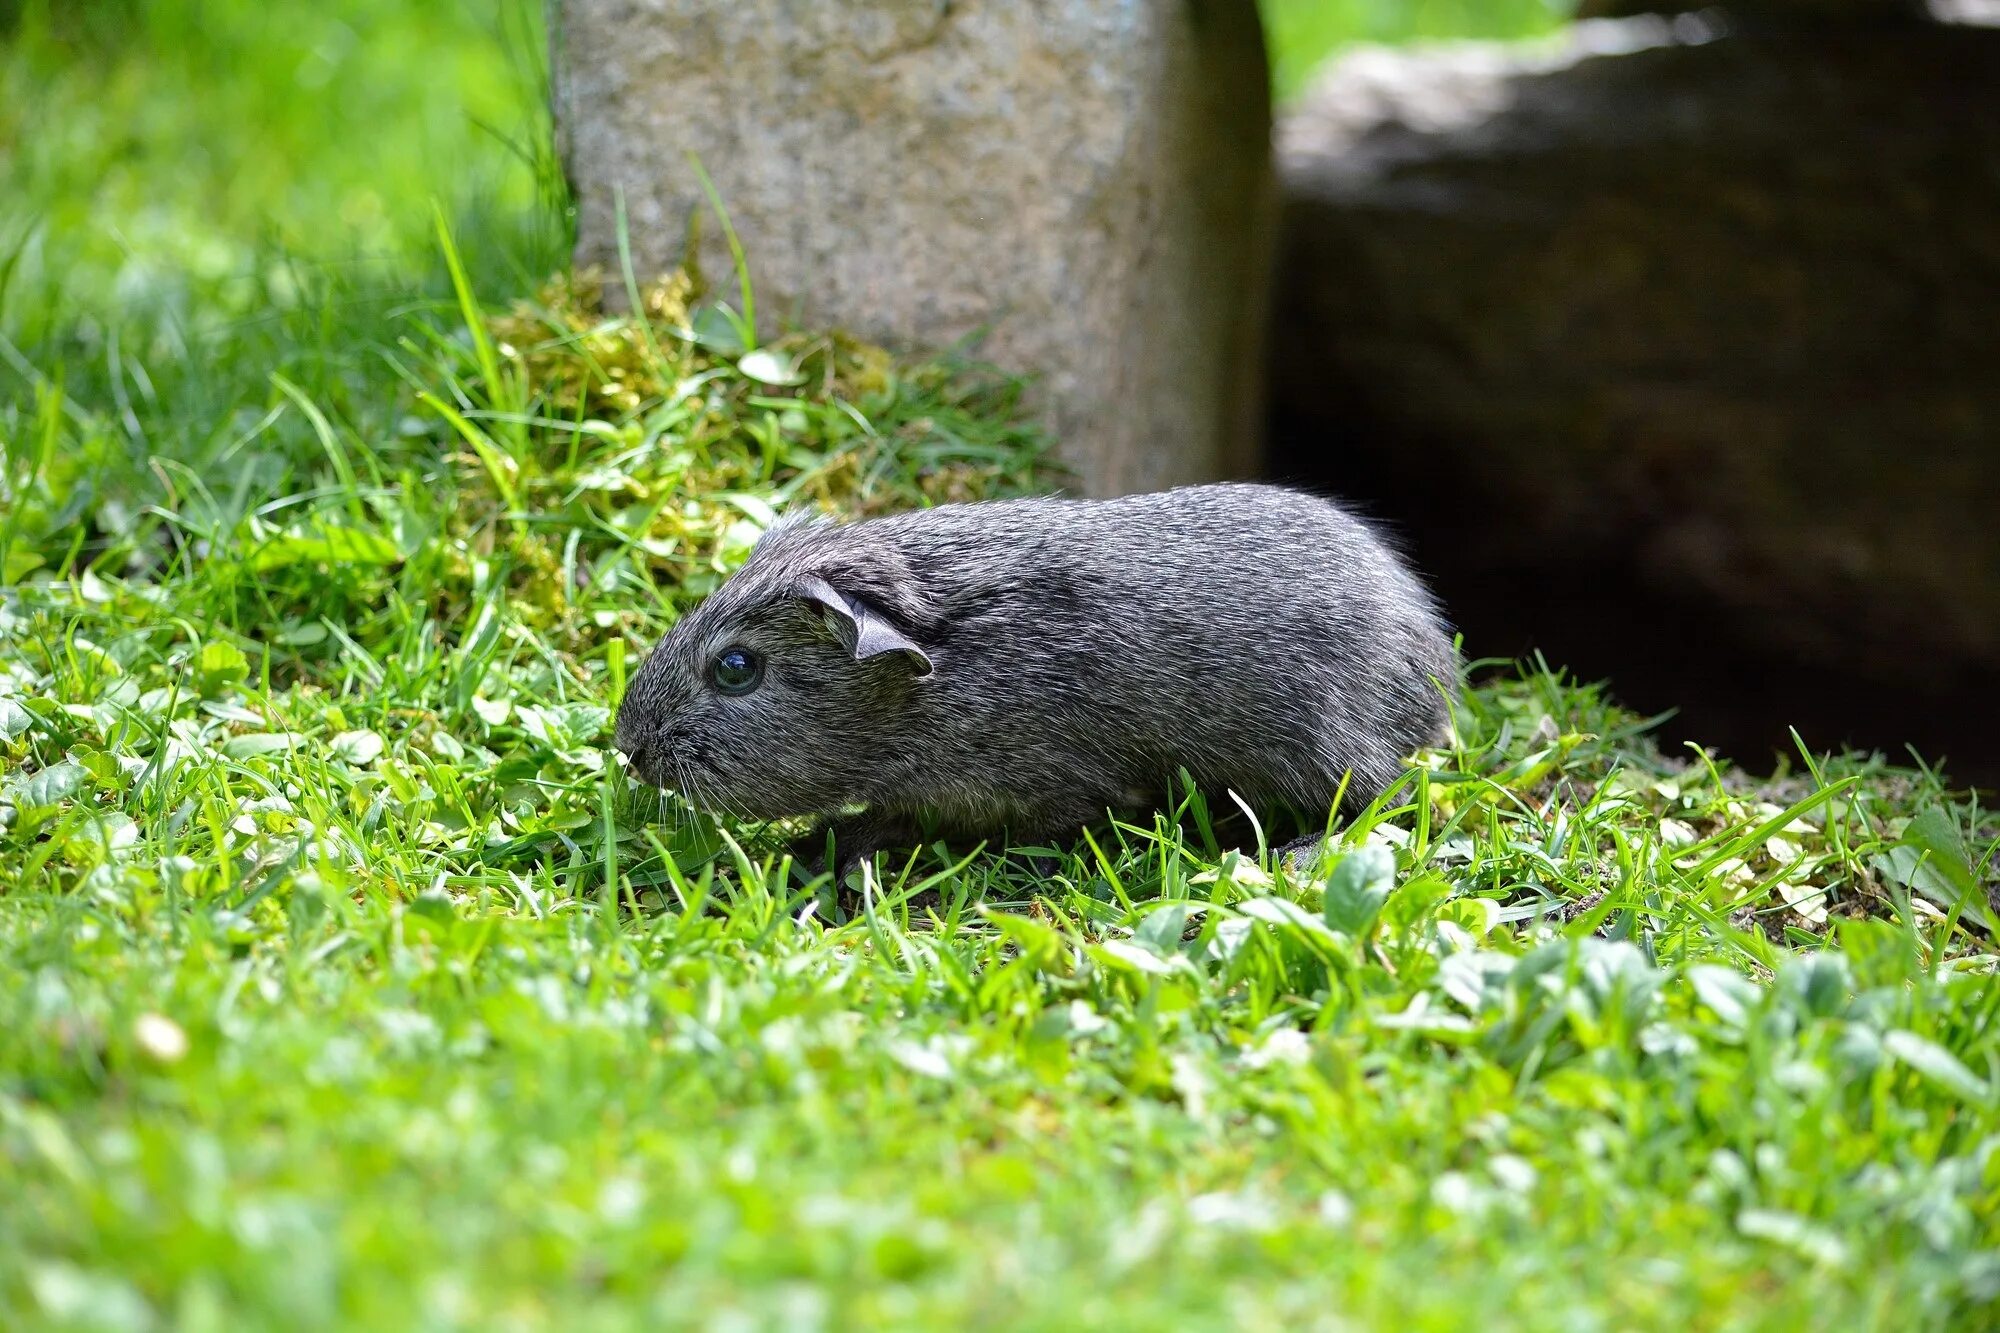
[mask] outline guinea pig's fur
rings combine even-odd
[[[1042,498],[944,506],[847,524],[816,518],[781,522],[760,539],[742,568],[673,628],[633,678],[617,717],[615,743],[644,781],[677,790],[697,806],[747,818],[829,815],[840,866],[919,840],[922,826],[951,839],[1059,839],[1109,812],[1138,814],[1168,802],[1180,768],[1210,792],[1233,791],[1252,807],[1327,812],[1346,777],[1348,795],[1369,800],[1401,773],[1404,756],[1444,735],[1456,655],[1432,596],[1367,525],[1333,502],[1269,485],[1218,484],[1103,501]],[[732,696],[716,686],[717,659],[740,648],[762,664],[761,684]]]

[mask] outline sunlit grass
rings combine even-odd
[[[17,575],[0,600],[0,968],[0,1156],[13,1186],[0,1222],[0,1311],[123,1327],[193,1307],[234,1326],[374,1326],[422,1309],[441,1322],[672,1324],[723,1307],[765,1324],[1019,1325],[1292,1324],[1329,1310],[1382,1326],[1491,1317],[1539,1326],[1545,1301],[1607,1324],[1785,1326],[1807,1293],[1830,1327],[1941,1325],[1993,1296],[1995,1076],[1991,817],[1931,775],[1843,757],[1761,783],[1700,756],[1664,756],[1599,692],[1538,669],[1471,692],[1453,744],[1343,826],[1325,878],[1296,878],[1213,828],[1199,798],[1165,824],[1109,827],[1046,864],[991,856],[884,863],[859,901],[793,883],[757,837],[634,793],[600,748],[624,675],[658,631],[729,568],[774,509],[812,502],[850,511],[1036,486],[1034,436],[1011,422],[1009,386],[828,338],[779,341],[762,360],[704,344],[707,321],[673,282],[653,293],[651,336],[560,285],[489,324],[492,364],[448,321],[417,318],[396,353],[411,412],[393,439],[372,440],[302,394],[280,397],[308,426],[275,461],[245,445],[229,496],[191,486],[118,525],[43,526],[48,459],[86,458],[115,421],[41,407],[54,447],[13,453],[5,542]]]
[[[1391,43],[1450,38],[1515,38],[1539,35],[1553,30],[1576,9],[1572,0],[1259,0],[1268,34],[1276,95],[1282,100],[1300,93],[1317,65],[1342,45],[1358,41]]]

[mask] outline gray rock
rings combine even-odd
[[[1718,705],[1760,712],[1777,746],[1793,721],[1816,743],[1919,744],[2000,773],[2000,434],[1993,313],[2000,308],[2000,32],[1919,24],[1730,37],[1703,18],[1590,24],[1555,44],[1360,52],[1333,67],[1280,129],[1280,161],[1287,195],[1273,387],[1291,476],[1339,483],[1403,524],[1478,651],[1517,651],[1524,638],[1635,693],[1651,675],[1659,705],[1694,700],[1693,675],[1709,671]]]
[[[707,207],[687,154],[696,153],[713,178],[747,250],[764,331],[787,319],[924,350],[984,333],[977,355],[1032,376],[1065,458],[1091,493],[1146,490],[1246,469],[1257,419],[1264,264],[1271,205],[1267,63],[1253,0],[1036,0],[880,0],[861,6],[802,0],[559,0],[554,53],[558,134],[579,207],[578,261],[618,269],[616,198],[622,189],[635,264],[642,277],[679,262],[692,218]],[[701,244],[702,269],[714,279],[730,272],[717,226],[707,219]]]

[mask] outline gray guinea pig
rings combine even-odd
[[[1349,795],[1368,800],[1400,774],[1404,756],[1443,737],[1456,659],[1433,597],[1367,525],[1331,501],[1269,485],[1217,484],[1102,501],[1041,498],[943,506],[846,524],[818,518],[782,522],[761,537],[743,567],[672,629],[633,677],[617,717],[614,743],[645,782],[675,789],[696,806],[748,818],[826,815],[843,870],[881,849],[918,843],[923,825],[948,838],[1066,839],[1108,811],[1135,815],[1165,804],[1183,767],[1207,792],[1233,791],[1253,807],[1327,812],[1347,774]]]

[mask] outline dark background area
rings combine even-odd
[[[1268,467],[1273,475],[1352,498],[1404,537],[1479,657],[1541,653],[1648,713],[1679,709],[1661,735],[1706,743],[1756,770],[1797,752],[1792,727],[1814,751],[1851,746],[1944,761],[1956,780],[2000,785],[2000,383],[1991,370],[2000,321],[2000,31],[1877,5],[1787,19],[1776,3],[1746,21],[1644,18],[1586,29],[1560,55],[1500,46],[1376,54],[1307,92],[1280,129],[1285,204],[1272,330]]]

